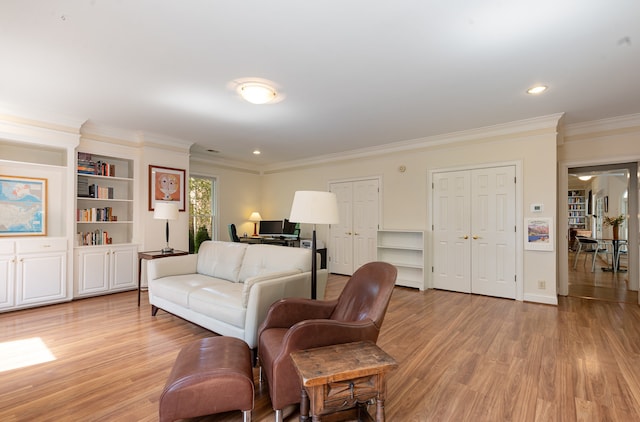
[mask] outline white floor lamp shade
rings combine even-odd
[[[162,249],[162,253],[172,253],[174,249],[169,246],[169,220],[174,220],[178,219],[179,211],[177,202],[156,202],[154,210],[154,219],[166,219],[166,247]]]
[[[311,298],[316,300],[317,280],[317,269],[316,224],[335,224],[339,223],[339,216],[337,198],[335,194],[331,192],[319,191],[296,191],[294,197],[289,220],[296,223],[302,223],[313,224],[312,242],[311,289]]]

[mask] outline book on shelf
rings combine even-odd
[[[97,229],[93,231],[83,232],[78,232],[78,242],[79,246],[88,246],[103,245],[112,244],[112,238],[109,237],[108,232],[100,229]]]

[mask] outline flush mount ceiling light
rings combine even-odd
[[[257,149],[253,151],[253,154],[256,155],[260,155],[261,153],[261,151]]]
[[[586,176],[578,176],[579,180],[586,181],[590,180],[593,177],[589,175],[584,175]]]
[[[542,92],[546,91],[548,87],[543,85],[538,85],[528,89],[526,92],[529,94],[533,94],[533,95],[542,93]]]
[[[244,82],[239,85],[237,89],[238,93],[247,101],[253,104],[264,104],[272,102],[275,100],[278,94],[274,88],[266,84],[258,82]]]

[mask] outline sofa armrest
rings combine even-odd
[[[252,348],[257,346],[257,339],[258,329],[260,325],[265,318],[271,305],[275,302],[283,298],[288,297],[308,298],[310,295],[310,272],[305,272],[280,278],[265,280],[253,285],[250,290],[247,305],[245,324],[245,340]]]
[[[147,279],[150,281],[156,279],[175,275],[192,274],[196,273],[197,254],[191,254],[189,255],[185,255],[169,257],[147,261]]]

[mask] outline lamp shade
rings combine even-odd
[[[174,220],[178,219],[178,202],[156,202],[154,210],[154,219]]]
[[[258,222],[262,220],[262,218],[259,212],[252,212],[248,220],[252,222]]]
[[[337,200],[335,193],[322,191],[296,191],[294,195],[290,216],[290,221],[298,223],[323,224],[335,224],[339,223],[339,216]]]

